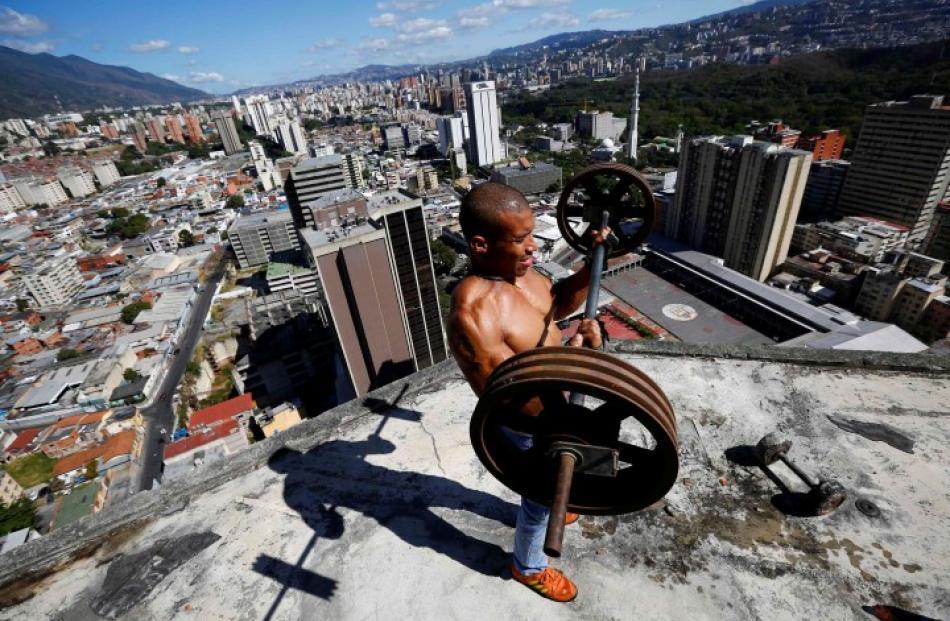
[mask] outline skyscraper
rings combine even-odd
[[[255,131],[256,135],[272,136],[273,133],[270,126],[270,117],[272,113],[272,109],[268,95],[255,95],[244,99],[245,106],[251,125]]]
[[[147,120],[147,128],[153,140],[160,143],[165,143],[165,134],[161,118],[159,117],[152,117]]]
[[[185,124],[190,142],[195,143],[202,142],[204,138],[200,122],[197,116],[192,114],[185,114],[184,116]]]
[[[476,167],[488,166],[504,159],[505,153],[500,137],[501,120],[496,98],[495,83],[491,81],[470,83],[467,87],[468,111],[470,134],[470,152]]]
[[[283,148],[287,151],[299,155],[308,155],[308,148],[306,139],[299,122],[295,120],[282,120],[277,127],[278,140]]]
[[[233,119],[228,112],[220,111],[216,111],[212,117],[213,121],[224,146],[225,153],[229,156],[242,150],[243,146],[234,124]]]
[[[172,141],[180,144],[184,144],[184,138],[181,124],[176,116],[168,116],[165,120],[165,126]]]
[[[270,212],[260,212],[237,219],[228,230],[228,235],[240,267],[244,269],[267,264],[276,255],[287,255],[301,246],[290,215],[285,211],[272,211]]]
[[[373,197],[373,210],[378,219],[349,231],[326,232],[307,229],[301,231],[310,263],[317,268],[344,357],[350,379],[358,396],[387,383],[444,360],[447,353],[421,200],[410,198],[398,192],[386,192]]]
[[[147,146],[147,139],[144,126],[139,122],[135,122],[132,127],[132,135],[133,143],[138,151],[141,153],[145,153]]]
[[[462,116],[442,116],[437,119],[437,127],[439,136],[440,152],[445,158],[454,149],[462,148],[464,141],[464,136]]]
[[[336,191],[349,187],[343,165],[343,158],[339,155],[335,154],[316,158],[303,159],[298,165],[293,168],[286,182],[285,187],[289,208],[293,216],[295,225],[299,228],[313,226],[313,222],[308,210],[304,209],[304,204]]]
[[[750,136],[716,137],[697,138],[686,142],[681,156],[674,203],[665,219],[666,235],[706,252],[723,258],[726,266],[760,281],[769,277],[773,269],[786,258],[807,179],[812,154],[764,142],[754,142]]]
[[[909,226],[911,241],[920,241],[926,236],[938,202],[944,198],[950,176],[950,106],[943,106],[943,96],[918,95],[905,102],[887,102],[868,106],[838,205],[840,215],[868,215]]]

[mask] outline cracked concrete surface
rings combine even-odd
[[[220,472],[196,472],[192,481],[134,497],[124,514],[104,512],[15,556],[0,557],[2,618],[98,619],[97,611],[127,619],[470,618],[672,618],[867,619],[866,607],[882,604],[936,618],[950,618],[950,376],[921,357],[914,368],[855,367],[792,357],[782,362],[735,358],[711,351],[700,357],[626,351],[619,354],[654,377],[669,395],[679,420],[682,467],[665,507],[630,515],[584,519],[566,530],[565,555],[558,563],[580,585],[579,599],[568,605],[550,603],[504,577],[517,499],[486,473],[469,446],[468,420],[476,399],[450,364],[411,378],[413,385],[393,408],[384,405],[398,396],[399,386],[380,392],[372,408],[353,404],[306,423],[279,441],[257,444],[238,460],[218,465]],[[780,490],[760,469],[726,456],[775,429],[793,439],[792,458],[809,473],[837,478],[848,489],[849,499],[837,512],[823,518],[789,517],[775,507]],[[913,441],[913,454],[832,423],[833,416],[858,429],[889,429]],[[130,598],[109,599],[119,575],[128,576]],[[779,464],[772,473],[795,491],[804,487]],[[854,507],[857,498],[873,501],[881,515],[871,518]],[[31,556],[38,571],[31,580],[22,576]],[[178,555],[170,542],[187,542],[189,553]],[[132,572],[132,560],[155,570]]]

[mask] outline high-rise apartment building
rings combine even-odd
[[[346,184],[350,188],[361,189],[366,187],[366,181],[364,178],[364,173],[365,167],[364,160],[361,154],[357,152],[352,152],[342,156],[343,158],[343,170]]]
[[[241,269],[265,265],[272,259],[289,258],[289,255],[300,248],[300,242],[290,214],[285,211],[273,211],[254,214],[240,218],[233,223],[227,232]]]
[[[304,205],[323,196],[348,187],[347,176],[344,172],[343,160],[342,156],[335,154],[316,158],[309,158],[303,160],[293,168],[285,186],[289,208],[293,216],[295,225],[299,228],[313,225],[312,221],[308,221]]]
[[[161,143],[165,143],[165,132],[161,117],[151,117],[146,122],[147,128],[152,140]]]
[[[842,154],[845,142],[845,138],[837,128],[824,131],[820,134],[814,136],[800,137],[795,148],[812,152],[814,162],[829,160],[839,160]]]
[[[145,128],[143,124],[139,122],[135,122],[132,126],[131,131],[133,143],[137,150],[141,153],[145,153],[147,148],[147,138]]]
[[[500,137],[501,119],[496,97],[495,85],[493,81],[471,83],[467,87],[468,110],[470,139],[470,152],[473,162],[476,167],[488,166],[503,160],[505,156],[505,150]]]
[[[190,143],[195,143],[202,142],[204,138],[200,122],[197,116],[192,114],[184,114],[185,125]]]
[[[27,205],[13,184],[3,183],[0,186],[0,213],[8,213],[25,207]]]
[[[110,160],[103,160],[93,163],[93,172],[100,186],[104,188],[112,185],[121,178],[114,161]]]
[[[827,160],[820,161],[813,161],[802,201],[799,222],[815,222],[831,219],[835,212],[844,183],[845,177],[850,167],[850,163],[842,160]]]
[[[308,151],[307,140],[299,122],[295,120],[284,120],[277,125],[277,133],[278,141],[286,151],[299,155],[307,155]]]
[[[112,125],[108,123],[101,119],[100,124],[100,132],[103,138],[110,140],[114,140],[118,139],[118,132],[116,128]]]
[[[444,116],[437,119],[437,128],[439,136],[440,153],[446,158],[451,150],[463,148],[464,140],[463,125],[461,116]]]
[[[185,141],[181,124],[176,116],[167,116],[165,120],[165,126],[171,140],[179,144],[184,144]]]
[[[96,189],[93,174],[89,172],[73,166],[61,167],[57,173],[57,177],[73,198],[83,198],[95,193]]]
[[[230,155],[239,152],[243,150],[243,146],[234,124],[233,118],[228,112],[218,111],[213,114],[212,119],[224,146],[225,154]]]
[[[260,135],[273,137],[273,133],[271,129],[270,118],[273,113],[271,104],[267,95],[255,95],[244,99],[247,117],[256,134]]]
[[[931,223],[930,229],[923,245],[923,252],[927,255],[945,262],[950,261],[950,204],[942,201],[938,206]]]
[[[405,149],[409,144],[408,130],[400,124],[394,124],[383,128],[384,149],[387,151],[395,151]]]
[[[58,179],[39,180],[30,177],[13,180],[12,182],[20,196],[26,204],[31,206],[40,205],[54,206],[67,201],[68,197],[63,187]]]
[[[950,106],[943,106],[943,96],[920,95],[903,102],[887,102],[868,106],[838,205],[839,213],[843,215],[869,215],[906,225],[911,229],[910,236],[911,241],[921,241],[927,235],[937,204],[945,197],[950,176]]]
[[[340,343],[348,374],[357,395],[361,396],[373,389],[444,360],[447,354],[435,280],[421,200],[410,198],[398,192],[384,192],[372,198],[372,211],[379,219],[345,232],[318,231],[310,229],[301,231],[309,261],[317,268]]]
[[[35,300],[40,309],[63,306],[69,303],[83,288],[83,280],[75,261],[70,258],[58,258],[48,262],[40,268],[22,275],[22,281]]]
[[[665,219],[666,235],[723,258],[726,266],[760,281],[769,277],[775,266],[783,262],[787,255],[809,171],[811,154],[764,142],[754,142],[750,136],[696,138],[686,142],[681,156],[674,202]]]

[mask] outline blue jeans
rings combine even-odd
[[[543,546],[549,515],[549,509],[545,506],[532,501],[522,496],[521,506],[517,515],[513,555],[514,564],[520,573],[528,575],[542,572],[548,565],[548,558],[543,550]],[[522,450],[529,450],[533,445],[533,437],[527,434],[519,433],[503,427],[503,431],[516,447]]]

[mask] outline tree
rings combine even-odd
[[[117,207],[119,208],[113,208],[110,213],[112,218],[125,218],[129,217],[130,213],[127,208]]]
[[[132,239],[142,234],[150,227],[151,223],[148,217],[143,214],[136,214],[127,218],[121,217],[117,218],[110,223],[107,229],[108,233],[120,236],[125,239]]]
[[[201,371],[201,367],[199,362],[194,360],[190,360],[186,365],[185,372],[190,375],[195,376],[199,375]]]
[[[139,314],[141,312],[152,308],[152,304],[141,299],[140,301],[134,302],[124,307],[121,312],[121,318],[124,323],[131,325]]]
[[[166,179],[163,177],[159,177],[157,181],[157,187],[162,188],[160,187],[165,187],[167,183]]]
[[[17,298],[15,302],[16,303],[16,307],[19,312],[23,312],[29,308],[29,300],[21,298]]]
[[[179,232],[178,239],[179,245],[183,247],[189,247],[195,245],[196,241],[194,236],[189,230],[184,229]]]
[[[136,381],[142,378],[142,375],[138,371],[133,368],[126,368],[123,373],[123,378],[127,381],[131,383]]]
[[[79,357],[81,355],[80,352],[75,349],[69,348],[61,348],[57,354],[57,360],[61,362]]]
[[[434,269],[437,275],[445,275],[449,273],[455,265],[458,256],[456,252],[439,239],[430,242],[433,258]]]
[[[85,478],[88,480],[92,480],[96,478],[98,474],[98,468],[96,460],[92,460],[86,465],[85,470]]]
[[[231,209],[238,209],[244,207],[245,203],[243,195],[238,193],[230,196],[225,203],[225,207]]]
[[[36,510],[34,505],[27,497],[22,497],[9,505],[0,504],[0,535],[4,535],[25,528],[32,528],[35,523],[36,515]]]

